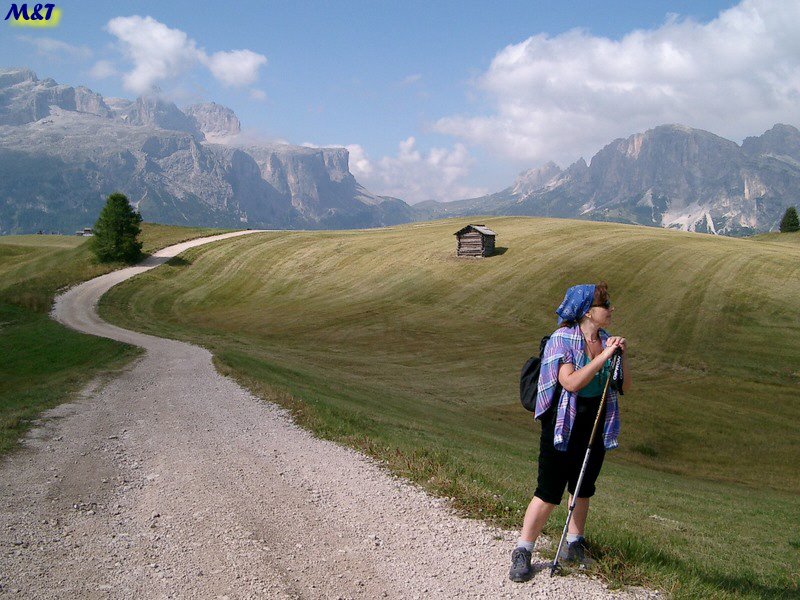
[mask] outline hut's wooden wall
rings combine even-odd
[[[487,235],[484,239],[484,256],[489,256],[493,254],[495,250],[495,237]]]
[[[480,233],[476,231],[472,231],[458,236],[457,251],[457,256],[488,256],[494,252],[494,240],[493,236],[484,236]]]

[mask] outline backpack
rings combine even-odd
[[[538,355],[533,356],[526,362],[521,371],[520,378],[520,400],[523,407],[528,411],[535,412],[538,382],[541,365],[541,360],[546,344],[551,336],[546,336],[541,339]]]

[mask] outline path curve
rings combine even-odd
[[[550,578],[543,571],[530,584],[512,584],[505,578],[515,534],[455,516],[444,500],[431,498],[419,489],[392,476],[373,461],[349,449],[315,438],[292,423],[284,410],[256,398],[213,368],[209,352],[193,345],[128,331],[101,321],[95,310],[98,298],[113,285],[160,264],[190,247],[251,232],[240,232],[182,243],[158,252],[142,264],[102,276],[67,291],[55,301],[54,318],[75,329],[145,347],[146,354],[118,376],[89,384],[75,401],[51,411],[25,441],[26,448],[4,459],[0,468],[0,596],[34,598],[450,598],[600,598],[624,596],[606,591],[601,583],[579,576]]]

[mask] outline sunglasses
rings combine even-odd
[[[611,308],[612,307],[612,303],[608,300],[603,303],[599,304],[593,304],[592,307],[601,307],[607,310]]]

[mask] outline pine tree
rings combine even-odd
[[[126,196],[121,193],[111,193],[94,226],[94,236],[91,242],[91,249],[101,262],[121,261],[131,263],[135,262],[140,259],[142,255],[141,251],[142,243],[136,240],[140,231],[141,215],[133,210]]]
[[[780,222],[780,232],[793,232],[800,231],[800,219],[798,219],[798,212],[794,206],[789,206],[786,210]]]

